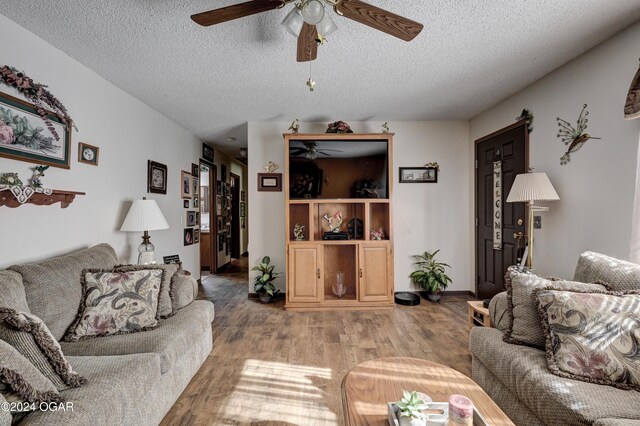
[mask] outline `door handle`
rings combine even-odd
[[[320,279],[320,268],[317,268],[317,278]]]
[[[513,238],[518,240],[523,238],[524,236],[523,232],[518,232],[513,234]]]

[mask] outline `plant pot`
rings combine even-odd
[[[418,419],[404,416],[400,416],[399,419],[399,425],[402,426],[426,426],[426,420],[424,419]]]
[[[441,297],[441,291],[438,291],[434,293],[429,292],[427,295],[429,301],[436,303],[440,303]]]
[[[266,304],[270,303],[271,299],[271,296],[267,293],[259,293],[259,298],[261,303]]]

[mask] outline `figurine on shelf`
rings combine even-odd
[[[327,221],[330,232],[336,233],[340,232],[340,227],[343,222],[343,218],[342,213],[341,211],[337,211],[333,216],[329,216],[328,212],[323,215],[323,219]],[[337,223],[334,226],[333,221],[335,219]]]
[[[304,233],[305,229],[305,225],[300,225],[296,223],[293,231],[295,240],[298,241],[303,241],[305,238]]]
[[[385,122],[382,126],[382,133],[389,133],[390,129],[389,130],[388,122]]]
[[[17,173],[6,173],[0,174],[0,185],[18,186],[22,186],[23,184],[21,180],[19,178]]]
[[[288,130],[291,130],[292,134],[298,134],[300,126],[299,120],[296,118],[292,123]]]
[[[273,162],[274,161],[270,161],[264,166],[264,170],[268,173],[274,173],[279,169],[279,165]]]
[[[43,184],[41,178],[44,177],[44,173],[49,167],[50,166],[39,165],[41,166],[36,166],[34,169],[31,185],[31,187],[38,188],[42,188]]]
[[[385,236],[384,231],[382,227],[380,227],[376,229],[371,229],[370,234],[372,240],[381,240],[385,238]]]

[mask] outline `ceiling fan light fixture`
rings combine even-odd
[[[325,15],[325,10],[324,6],[320,0],[308,0],[303,4],[301,14],[302,14],[302,18],[307,24],[312,25],[316,25],[321,22]]]
[[[328,13],[325,13],[324,16],[320,22],[316,27],[318,33],[324,37],[328,36],[335,32],[338,28],[333,20]]]
[[[296,5],[294,5],[293,9],[287,14],[281,23],[287,30],[292,35],[297,38],[301,32],[304,21],[302,17],[300,8]]]

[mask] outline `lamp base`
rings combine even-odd
[[[156,264],[155,256],[155,252],[154,251],[151,251],[147,252],[143,252],[139,253],[138,262],[139,265],[154,264]]]

